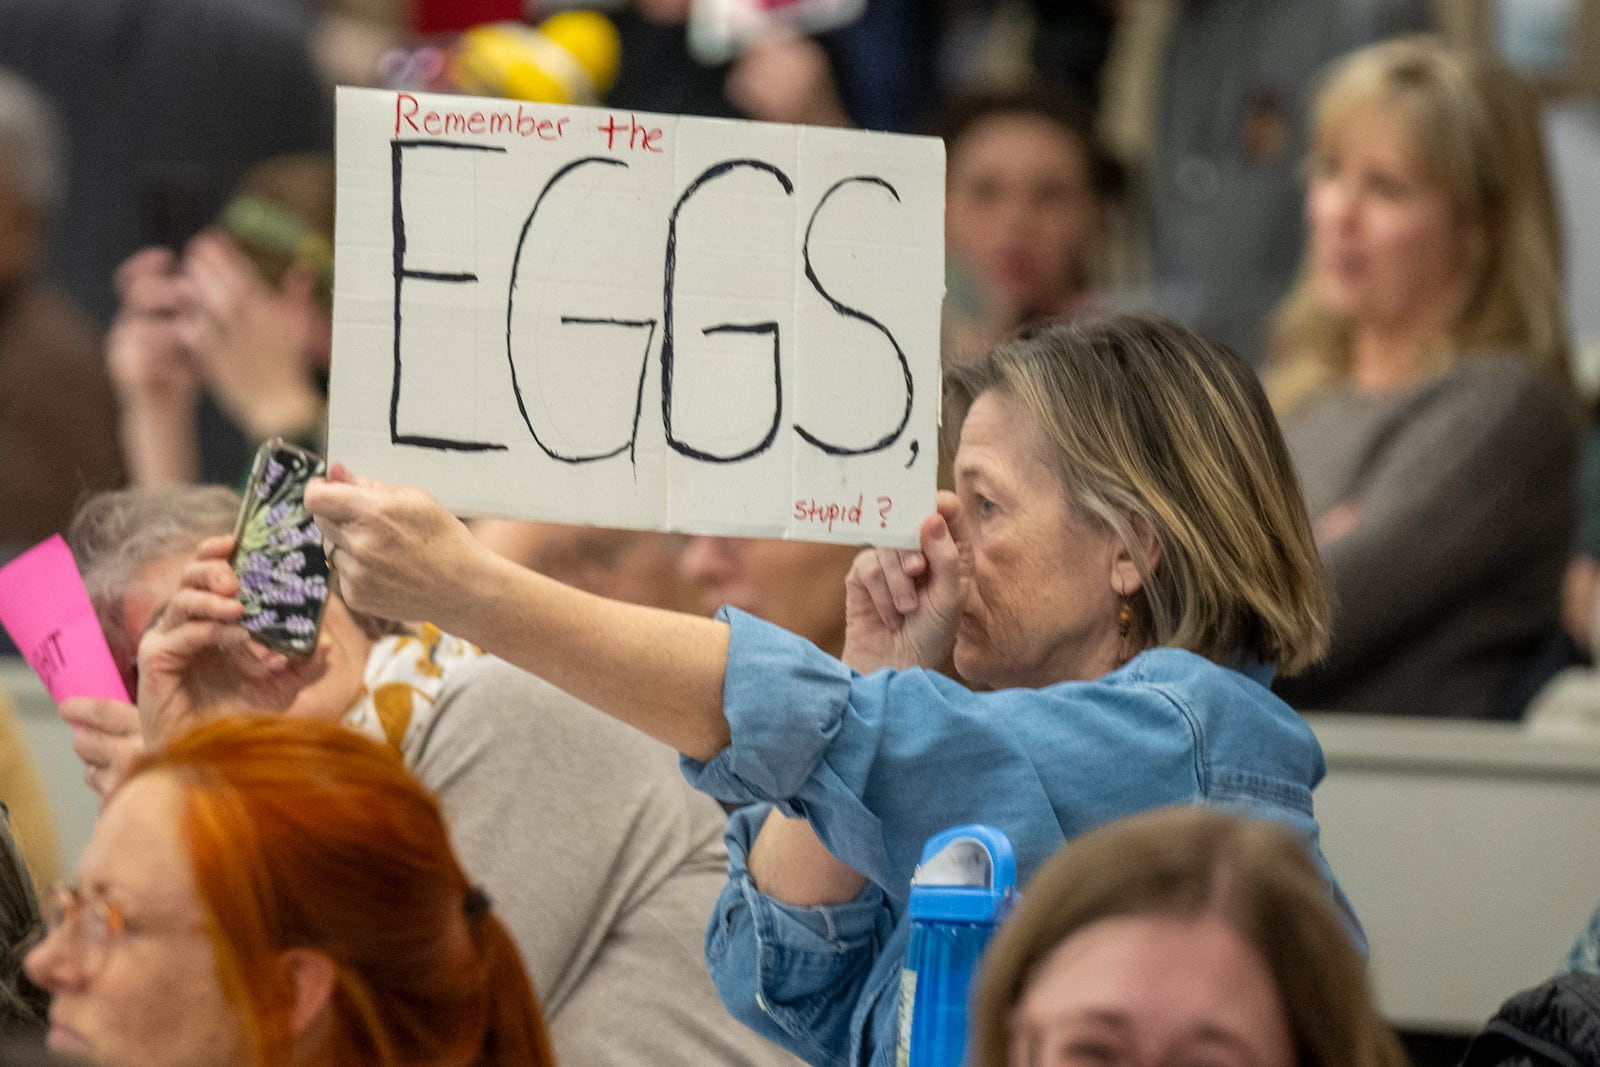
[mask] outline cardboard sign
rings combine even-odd
[[[0,621],[56,702],[74,696],[130,701],[70,550],[59,534],[28,550],[0,570]]]
[[[943,257],[943,148],[936,139],[373,90],[340,89],[338,99],[338,197],[330,455],[363,476],[423,486],[456,512],[608,526],[910,546],[934,505]]]

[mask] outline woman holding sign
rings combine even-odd
[[[1253,372],[1234,355],[1166,321],[1126,318],[1025,333],[949,378],[957,489],[921,527],[921,551],[867,550],[847,579],[849,628],[843,663],[784,631],[729,609],[713,621],[624,605],[582,594],[494,558],[424,492],[336,477],[307,493],[352,602],[394,619],[428,615],[679,749],[696,786],[727,800],[764,802],[740,811],[730,824],[731,875],[708,935],[708,960],[733,1013],[814,1063],[892,1063],[910,881],[924,841],[954,824],[986,821],[1011,837],[1022,880],[1067,839],[1116,817],[1171,803],[1215,803],[1286,822],[1315,847],[1311,789],[1324,773],[1320,749],[1307,726],[1266,688],[1275,668],[1295,671],[1326,647],[1327,590],[1284,446]],[[963,676],[993,692],[976,692],[926,669],[951,653]]]

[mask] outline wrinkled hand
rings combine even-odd
[[[223,233],[208,230],[194,238],[186,249],[183,266],[189,300],[180,319],[186,340],[217,403],[256,440],[314,424],[320,418],[320,399],[315,387],[306,344],[316,314],[308,286],[303,292],[286,285],[281,290],[271,287],[252,263]]]
[[[59,703],[58,713],[62,721],[73,729],[72,749],[84,766],[84,781],[99,797],[102,805],[123,778],[134,760],[145,751],[138,709],[135,705],[115,700],[85,697],[70,697]]]
[[[199,393],[199,374],[187,344],[182,316],[188,301],[187,284],[178,270],[177,258],[166,248],[148,248],[134,254],[119,267],[114,281],[120,304],[107,338],[107,370],[125,404],[192,404]]]
[[[842,660],[863,674],[884,667],[901,668],[913,666],[936,668],[946,663],[953,649],[961,611],[966,598],[968,566],[950,531],[959,520],[959,505],[953,493],[939,493],[938,513],[925,519],[920,529],[921,551],[870,547],[858,555],[846,579],[846,640]]]
[[[153,746],[194,718],[212,715],[282,711],[292,704],[301,689],[318,679],[327,668],[327,650],[324,642],[311,657],[293,660],[256,642],[238,622],[244,609],[236,597],[240,584],[229,563],[234,541],[231,537],[214,537],[202,542],[193,560],[185,566],[178,589],[140,642],[138,707],[145,743]]]
[[[471,577],[497,558],[466,527],[423,490],[356,479],[340,464],[335,464],[327,479],[312,479],[304,498],[331,548],[330,558],[338,575],[341,598],[352,608],[391,621],[430,619],[451,630],[449,609],[462,602]]]

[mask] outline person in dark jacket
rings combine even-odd
[[[23,957],[44,929],[33,883],[11,832],[9,814],[4,804],[0,802],[0,1037],[24,1039],[43,1033],[48,996],[22,973]]]
[[[1600,1067],[1600,975],[1578,971],[1560,974],[1537,987],[1518,993],[1506,1001],[1471,1043],[1459,1067]]]

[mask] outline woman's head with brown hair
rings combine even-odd
[[[1051,1067],[1057,1065],[1166,1062],[1175,1048],[1209,1052],[1208,1063],[1288,1067],[1404,1067],[1404,1053],[1374,1005],[1363,959],[1325,881],[1299,837],[1281,825],[1192,807],[1160,809],[1118,821],[1073,840],[1039,870],[984,959],[971,1030],[977,1067]]]

